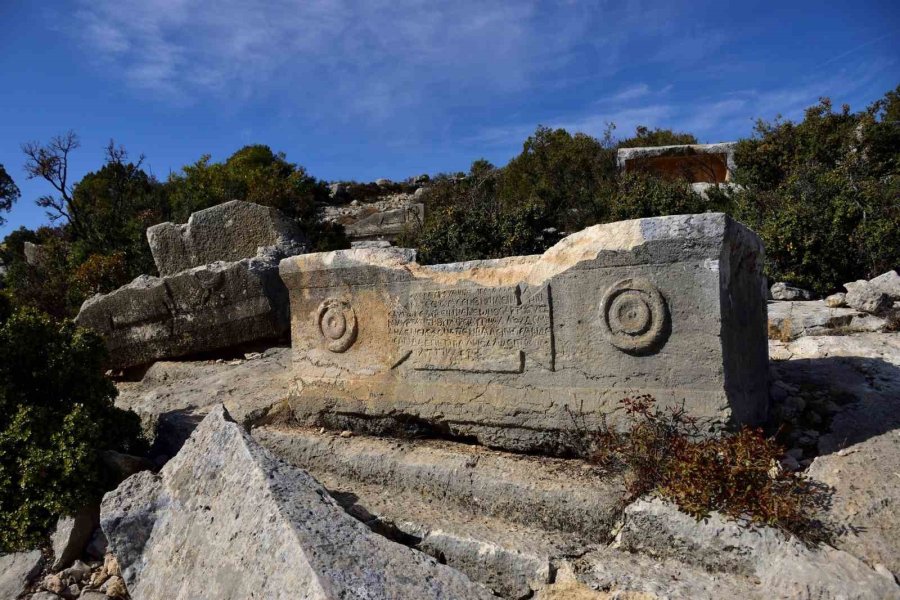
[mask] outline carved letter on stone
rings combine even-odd
[[[554,367],[553,345],[550,312],[550,291],[548,286],[523,291],[519,286],[491,288],[455,288],[412,292],[407,306],[396,306],[391,315],[389,330],[403,357],[411,357],[411,365],[416,370],[518,373],[524,372],[526,355],[532,364],[552,371]]]
[[[637,278],[619,280],[608,289],[601,300],[600,309],[600,326],[605,338],[615,347],[632,354],[646,354],[654,351],[662,345],[670,330],[669,316],[665,301],[656,287],[646,279]]]
[[[326,346],[330,351],[338,353],[345,351],[354,343],[357,335],[357,321],[355,313],[352,307],[349,303],[333,298],[328,298],[320,304],[317,313],[317,319],[318,329]]]

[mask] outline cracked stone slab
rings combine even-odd
[[[617,419],[619,402],[625,397],[649,392],[664,406],[685,401],[689,413],[721,423],[758,423],[766,417],[767,401],[766,313],[762,246],[758,236],[725,215],[712,213],[634,220],[595,226],[566,238],[542,255],[429,266],[415,264],[413,251],[398,249],[361,249],[296,256],[281,261],[280,272],[291,296],[292,342],[299,391],[290,402],[300,422],[389,434],[413,421],[446,434],[471,437],[483,444],[511,450],[559,453],[572,451],[580,427],[592,428],[605,418]]]
[[[276,209],[248,202],[234,200],[193,213],[186,224],[162,223],[149,227],[146,233],[149,245],[160,276],[172,275],[181,271],[219,261],[232,262],[276,252],[287,255],[305,251],[307,242],[296,224]]]
[[[470,445],[437,440],[401,440],[356,436],[348,438],[301,429],[271,426],[253,429],[253,436],[277,457],[352,491],[357,485],[374,485],[390,494],[408,492],[432,502],[455,506],[468,514],[492,516],[513,523],[578,534],[599,542],[607,540],[620,512],[625,490],[622,476],[604,474],[592,468],[584,469],[582,461],[517,455]]]
[[[315,479],[303,470],[283,463],[257,444],[220,406],[210,412],[175,458],[157,474],[140,472],[103,497],[101,524],[134,600],[169,598],[179,600],[264,598],[349,599],[418,599],[493,598],[486,589],[430,557],[375,534],[341,508]]]
[[[378,531],[385,531],[457,569],[506,598],[525,598],[551,580],[556,559],[583,553],[588,546],[606,543],[620,514],[624,489],[621,477],[604,474],[580,461],[519,455],[440,440],[394,440],[355,436],[349,437],[278,426],[254,428],[252,436],[281,459],[312,472],[348,512]]]

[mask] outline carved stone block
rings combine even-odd
[[[473,437],[488,445],[522,451],[567,452],[577,446],[577,436],[605,419],[620,423],[620,399],[651,393],[663,407],[684,403],[689,413],[720,425],[759,422],[765,417],[767,398],[766,304],[762,246],[758,236],[721,213],[643,219],[596,226],[570,236],[541,255],[430,266],[415,264],[412,249],[361,249],[294,256],[280,262],[280,273],[290,293],[294,368],[298,385],[291,404],[295,416],[309,423],[391,434],[400,429]]]

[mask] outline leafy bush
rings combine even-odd
[[[737,171],[735,179],[743,188],[732,196],[734,216],[755,230],[766,244],[768,275],[824,294],[840,289],[843,283],[861,278],[871,278],[900,264],[900,150],[900,91],[899,87],[863,111],[853,114],[846,105],[837,113],[827,99],[808,109],[801,123],[788,121],[758,122],[754,138],[739,142],[736,152]]]
[[[97,293],[107,293],[120,287],[130,281],[126,256],[124,252],[119,251],[108,255],[93,254],[84,262],[75,269],[70,280],[70,296],[76,299],[85,299]]]
[[[134,414],[114,408],[115,387],[103,374],[102,367],[105,351],[101,340],[92,333],[77,328],[69,321],[59,323],[30,309],[9,315],[0,326],[0,552],[23,549],[37,542],[59,515],[74,512],[85,503],[100,498],[104,484],[99,453],[107,449],[133,453],[142,451],[139,418]]]
[[[398,240],[398,244],[417,246],[420,261],[427,263],[471,260],[541,252],[559,239],[559,234],[550,229],[554,223],[544,203],[534,199],[518,203],[504,203],[497,193],[500,172],[485,160],[474,162],[468,175],[461,177],[440,175],[433,180],[427,198],[428,208],[424,225],[421,231],[408,233]]]
[[[602,422],[599,428],[590,431],[585,427],[583,416],[573,415],[578,432],[576,440],[582,454],[592,462],[608,469],[623,469],[625,473],[628,498],[634,498],[653,491],[678,505],[681,510],[701,520],[714,511],[730,517],[746,519],[754,523],[778,527],[808,540],[816,540],[825,533],[812,516],[823,500],[820,490],[796,473],[779,469],[779,461],[785,451],[773,439],[765,437],[760,430],[746,428],[712,437],[702,435],[708,425],[685,413],[684,406],[661,410],[650,395],[622,399],[621,406],[628,418],[625,430],[617,430]]]
[[[614,221],[680,214],[702,213],[723,208],[721,204],[711,199],[715,196],[706,199],[696,192],[684,181],[670,181],[642,171],[635,171],[620,175],[618,182],[618,189],[609,213],[609,220]]]
[[[555,243],[564,235],[594,224],[626,219],[711,210],[713,204],[697,195],[684,182],[663,180],[643,171],[621,175],[616,170],[616,146],[611,137],[611,129],[599,140],[583,134],[572,135],[564,130],[540,127],[524,143],[522,152],[505,167],[499,169],[484,161],[476,161],[468,174],[439,176],[432,182],[425,197],[427,207],[424,227],[420,233],[404,236],[398,243],[417,247],[422,263],[472,260],[542,252]],[[659,140],[695,142],[694,137],[665,130],[639,128],[634,143]]]
[[[651,129],[645,126],[638,125],[634,136],[620,141],[617,145],[619,148],[650,147],[674,145],[698,144],[697,138],[692,134],[675,132],[671,130],[658,128]]]
[[[328,191],[324,184],[308,174],[302,166],[287,162],[283,153],[275,153],[266,145],[249,145],[239,150],[222,163],[211,163],[211,157],[207,154],[194,164],[183,167],[182,173],[171,175],[168,183],[169,201],[175,219],[183,222],[194,212],[228,201],[237,199],[277,208],[292,217],[303,219],[314,215],[316,201],[328,201]]]

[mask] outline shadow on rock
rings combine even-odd
[[[900,427],[900,367],[880,358],[835,356],[831,357],[772,361],[770,371],[773,379],[772,400],[773,429],[780,429],[780,436],[788,447],[806,448],[809,454],[826,455]]]

